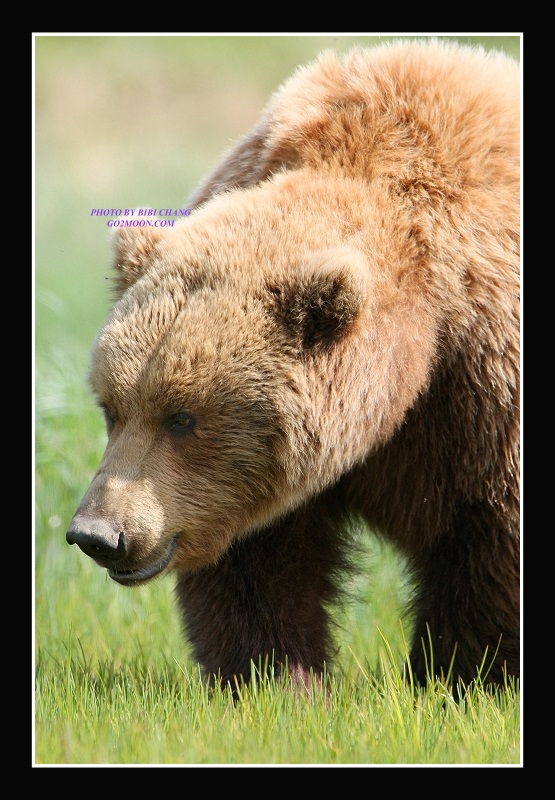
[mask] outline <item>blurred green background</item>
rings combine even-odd
[[[128,657],[128,634],[148,653],[182,657],[183,646],[171,596],[171,579],[132,592],[109,582],[104,571],[65,542],[65,530],[104,450],[104,426],[87,390],[86,377],[91,343],[110,305],[110,252],[108,219],[91,216],[92,208],[181,207],[204,173],[217,162],[224,150],[253,126],[273,91],[299,66],[315,58],[319,50],[331,48],[343,53],[357,43],[371,47],[398,37],[350,35],[217,36],[103,35],[36,35],[35,40],[35,254],[34,283],[35,311],[35,491],[36,509],[34,578],[36,649],[43,656],[59,657],[76,639],[88,652],[116,659]],[[366,608],[363,617],[369,638],[387,614],[397,620],[396,562],[389,560],[383,568],[383,590],[365,598],[375,608]],[[520,36],[439,36],[500,49],[519,59]]]

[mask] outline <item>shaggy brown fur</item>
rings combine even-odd
[[[333,654],[327,607],[338,598],[350,558],[349,521],[361,519],[405,553],[415,581],[412,669],[419,680],[448,670],[454,655],[454,676],[471,682],[486,653],[487,681],[519,674],[519,75],[518,65],[501,55],[429,42],[355,51],[342,60],[329,52],[297,74],[276,93],[255,130],[236,146],[194,194],[192,215],[174,228],[119,228],[114,241],[118,299],[94,347],[90,379],[107,420],[109,439],[105,456],[66,535],[122,585],[138,585],[170,569],[177,573],[177,593],[186,632],[208,675],[249,680],[252,660],[288,666],[293,680],[306,681],[311,670],[320,673]]]

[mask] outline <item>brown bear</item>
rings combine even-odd
[[[364,525],[403,552],[413,579],[411,669],[419,682],[447,674],[468,684],[478,677],[497,686],[520,672],[519,458],[519,273],[520,81],[518,64],[503,55],[429,40],[354,51],[341,58],[329,52],[295,74],[274,96],[253,131],[231,149],[190,200],[191,216],[165,228],[152,215],[121,220],[114,237],[117,300],[94,345],[89,381],[106,418],[108,441],[104,458],[67,532],[67,541],[78,546],[120,584],[134,587],[172,570],[186,634],[209,679],[249,681],[253,661],[303,684],[322,673],[334,654],[330,614],[354,565],[354,532]]]

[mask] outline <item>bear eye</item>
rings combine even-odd
[[[103,413],[108,430],[111,431],[115,425],[115,418],[112,412],[106,403],[101,403],[100,407]]]
[[[168,417],[164,422],[164,427],[169,434],[180,436],[190,435],[193,431],[196,424],[196,420],[192,415],[185,412],[179,412]]]

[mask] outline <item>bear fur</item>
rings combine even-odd
[[[193,213],[172,227],[119,227],[114,234],[116,301],[94,344],[89,381],[107,420],[108,444],[102,461],[66,535],[122,585],[136,586],[172,569],[185,632],[208,677],[228,683],[250,678],[252,661],[304,683],[321,674],[335,655],[329,615],[353,566],[354,530],[363,523],[403,552],[413,580],[411,670],[422,683],[434,675],[502,684],[520,671],[519,374],[520,78],[518,64],[501,54],[432,41],[399,42],[374,49],[353,51],[342,59],[328,51],[278,89],[254,130],[230,150],[189,201]]]

